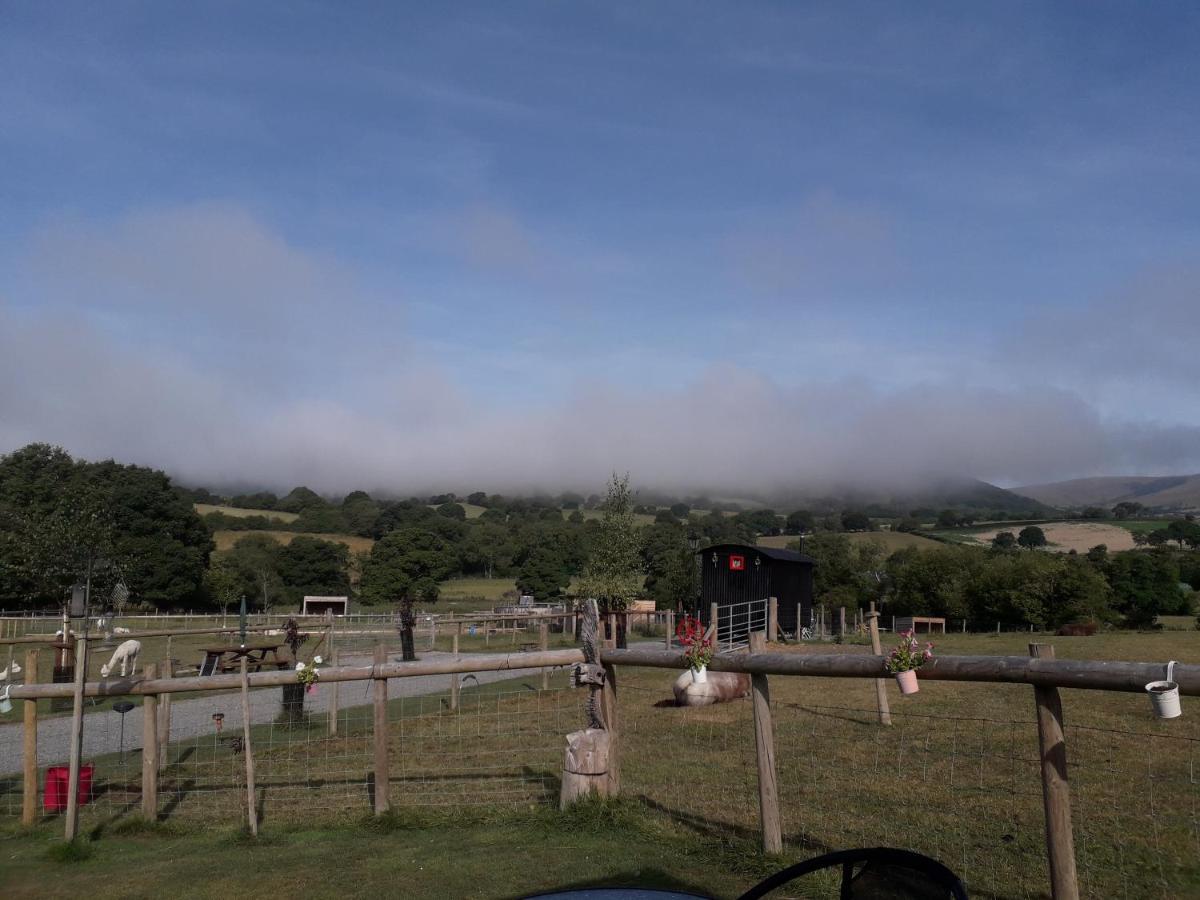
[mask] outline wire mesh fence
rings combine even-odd
[[[1028,686],[935,685],[892,709],[892,727],[879,725],[871,681],[770,676],[785,854],[797,858],[850,847],[899,846],[936,857],[959,873],[975,897],[1045,897],[1047,881],[1037,728]],[[1142,698],[1081,691],[1068,697],[1067,740],[1076,854],[1081,892],[1088,897],[1200,896],[1200,734],[1187,723],[1167,727],[1150,719]],[[392,680],[386,712],[391,807],[552,806],[558,801],[565,735],[584,726],[583,690],[570,689],[560,671],[547,691],[536,674],[489,673],[463,676],[455,708],[448,675]],[[619,679],[621,793],[714,842],[757,841],[760,825],[752,704],[746,699],[699,708],[674,707],[669,687],[674,671],[621,668]],[[300,715],[285,715],[279,687],[252,690],[250,743],[255,763],[255,805],[264,828],[279,823],[334,823],[362,818],[373,810],[375,731],[371,681],[318,683]],[[239,692],[175,696],[158,789],[158,817],[200,827],[238,825],[246,820],[246,759]],[[142,814],[142,710],[133,709],[122,720],[112,711],[87,715],[87,731],[95,742],[83,759],[94,766],[89,802],[82,808],[81,827],[88,829]],[[19,760],[0,768],[0,821],[20,817],[23,788]],[[39,816],[54,818],[40,801],[48,766],[38,767]],[[61,730],[44,734],[46,745],[60,740]]]

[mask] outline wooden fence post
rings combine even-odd
[[[770,706],[769,684],[766,674],[751,674],[753,713],[759,788],[760,814],[763,851],[770,853],[782,852],[781,824],[778,793],[772,716]],[[751,632],[749,651],[756,654],[765,650],[766,636],[761,632]]]
[[[876,678],[876,688],[878,715],[880,724],[889,726],[892,724],[886,687],[886,678]],[[869,610],[867,614],[868,624],[872,645],[872,652],[876,655],[882,656],[881,643],[878,628],[878,622],[879,614],[876,610],[874,601],[871,601]]]
[[[666,614],[666,624],[665,649],[670,650],[672,647],[672,643],[674,635],[675,625],[675,614],[673,610],[669,610]]]
[[[142,709],[143,721],[142,774],[142,796],[141,800],[142,816],[149,821],[156,821],[157,815],[158,754],[159,736],[157,711],[158,707],[158,696],[150,694],[143,697]],[[157,677],[157,666],[153,663],[143,666],[144,679],[151,680]]]
[[[247,660],[243,655],[240,662],[241,700],[243,727],[243,753],[245,761],[246,777],[248,825],[252,836],[258,836],[257,806],[254,762],[251,740],[251,712],[250,708]]]
[[[374,811],[377,816],[386,813],[390,807],[389,798],[388,731],[387,698],[388,690],[386,677],[382,677],[382,667],[387,663],[387,655],[383,644],[375,646],[374,659],[376,670],[374,675]]]
[[[542,652],[548,650],[548,623],[544,620],[540,622],[539,644],[539,648]],[[550,671],[548,667],[543,667],[541,671],[541,688],[544,691],[549,689],[549,679]]]
[[[84,687],[86,680],[88,640],[86,636],[80,636],[76,643],[76,650],[71,739],[69,750],[69,772],[66,817],[64,833],[67,841],[73,841],[78,831],[78,804],[77,800],[83,735],[83,717]],[[64,641],[69,640],[69,626],[64,632]]]
[[[605,675],[601,698],[601,715],[605,729],[608,733],[608,796],[617,796],[620,791],[620,747],[618,702],[616,669],[614,665],[604,664]]]
[[[36,822],[39,766],[37,760],[37,730],[38,724],[37,699],[24,701],[23,736],[23,791],[22,824],[30,827]],[[36,683],[38,676],[38,650],[26,650],[25,659],[25,685]]]
[[[461,673],[453,673],[451,676],[450,699],[450,710],[455,712],[459,708],[461,688]],[[458,659],[459,653],[459,634],[456,633],[452,639],[452,652],[455,659]]]
[[[158,766],[161,771],[166,768],[168,763],[168,750],[171,727],[171,711],[172,693],[167,693],[162,696],[160,703],[161,709],[158,718]],[[162,665],[162,675],[166,678],[173,678],[173,661],[169,655]]]
[[[769,598],[768,607],[767,640],[773,643],[778,641],[778,598],[773,596]]]
[[[339,682],[334,682],[329,687],[328,732],[330,736],[336,736],[338,732],[339,700]],[[336,668],[339,664],[339,650],[335,648],[331,650],[330,661],[332,666]]]
[[[1073,838],[1064,727],[1061,700],[1057,687],[1034,686],[1036,705],[1044,807],[1046,844],[1051,878],[1051,893],[1054,900],[1078,900],[1079,896]],[[1031,656],[1044,659],[1055,659],[1054,646],[1031,643],[1028,648]]]
[[[846,609],[844,605],[839,608],[839,627],[838,634],[844,636],[846,633]]]

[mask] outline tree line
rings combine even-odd
[[[818,532],[803,541],[803,551],[815,559],[814,588],[816,602],[831,608],[864,606],[873,601],[889,614],[942,616],[982,623],[998,622],[1048,628],[1084,621],[1139,627],[1151,626],[1159,615],[1194,615],[1195,590],[1200,590],[1200,555],[1166,548],[1111,553],[1101,544],[1083,554],[1030,552],[1004,542],[991,548],[952,545],[933,551],[904,548],[888,555],[882,544],[869,541],[853,543],[844,535]]]

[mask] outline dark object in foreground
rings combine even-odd
[[[890,848],[866,848],[833,852],[789,866],[764,880],[743,894],[738,900],[756,900],[797,879],[826,869],[841,868],[842,873],[838,896],[842,900],[967,900],[968,895],[957,876],[937,860],[909,851]],[[597,887],[551,892],[529,896],[526,900],[656,900],[705,900],[700,895],[633,887]]]
[[[842,873],[839,897],[845,900],[945,900],[967,900],[967,894],[960,880],[949,869],[934,859],[909,851],[890,848],[869,848],[832,852],[788,867],[762,881],[741,896],[738,900],[757,900],[774,890],[797,879],[824,869],[842,867]]]

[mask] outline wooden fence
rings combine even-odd
[[[1055,898],[1078,897],[1065,740],[1059,688],[1143,693],[1146,683],[1163,678],[1163,665],[1143,662],[1056,660],[1051,646],[1031,645],[1031,656],[940,656],[921,669],[921,680],[1031,685],[1037,716],[1050,884]],[[36,818],[37,748],[36,698],[74,698],[76,723],[82,728],[83,698],[134,695],[146,698],[145,738],[142,777],[142,809],[151,817],[157,808],[158,748],[161,737],[156,721],[163,700],[178,692],[240,690],[244,699],[250,689],[295,684],[297,676],[291,670],[197,677],[160,677],[152,664],[143,677],[84,683],[78,672],[75,684],[29,684],[11,687],[10,698],[25,702],[23,822],[30,825]],[[882,655],[803,655],[765,651],[762,636],[757,634],[748,653],[718,653],[710,664],[711,671],[745,673],[752,676],[752,703],[758,770],[760,818],[764,850],[778,852],[781,843],[769,677],[774,676],[807,676],[878,679],[883,667]],[[479,654],[405,663],[389,663],[378,650],[373,665],[331,666],[320,670],[321,683],[372,682],[374,710],[374,811],[378,814],[388,811],[387,679],[442,674],[456,677],[468,673],[566,666],[584,662],[583,650],[565,649],[498,655]],[[604,702],[608,716],[613,761],[611,779],[619,786],[620,731],[616,716],[617,667],[629,666],[683,670],[687,662],[678,650],[637,647],[628,649],[601,649],[599,659],[610,678],[606,681]],[[1200,665],[1180,665],[1174,667],[1174,679],[1184,695],[1200,696]],[[74,798],[80,760],[78,730],[72,730],[70,799]],[[248,714],[245,721],[247,781],[252,784],[254,776]],[[76,810],[68,808],[67,836],[74,835]],[[27,671],[36,672],[36,651],[28,651]],[[257,827],[250,802],[251,828]]]

